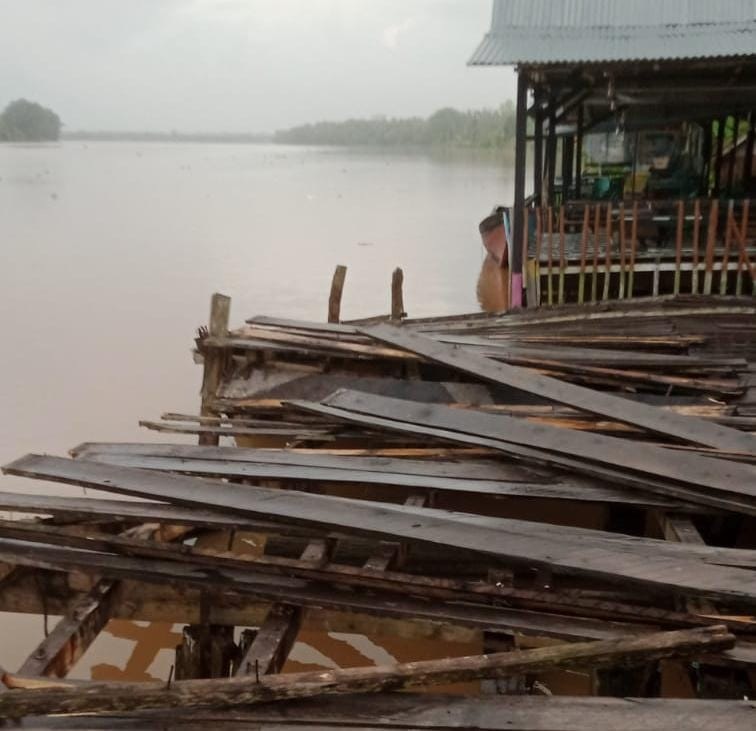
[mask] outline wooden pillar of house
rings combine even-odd
[[[543,205],[554,205],[557,142],[556,135],[556,102],[553,96],[549,98],[548,107],[549,126],[546,152],[548,173],[547,186],[547,200]]]
[[[700,185],[701,194],[708,196],[710,188],[710,183],[711,163],[713,144],[712,120],[709,120],[704,126],[704,134],[702,142],[702,152],[703,164]]]
[[[512,244],[509,254],[510,276],[510,307],[515,308],[521,308],[523,299],[523,247],[526,239],[524,202],[525,198],[526,135],[528,80],[527,72],[523,69],[519,69],[518,75],[516,123],[515,164],[514,189],[514,203],[512,227]]]
[[[740,122],[739,116],[733,116],[733,133],[728,158],[727,187],[727,197],[731,196],[733,187],[736,156],[737,152],[738,130]]]
[[[572,185],[573,157],[574,151],[574,136],[564,136],[562,139],[562,201],[564,202],[568,199],[570,190]]]
[[[543,126],[544,120],[541,93],[535,92],[534,108],[535,106],[534,124],[533,192],[538,204],[541,204],[543,173]]]
[[[745,191],[749,191],[752,177],[752,162],[754,151],[754,139],[756,136],[756,112],[751,111],[749,115],[749,124],[747,138],[744,153],[742,176],[743,187]]]
[[[721,191],[721,179],[723,152],[726,122],[726,116],[718,120],[717,128],[716,151],[714,165],[715,165],[714,176],[714,181],[712,195],[718,197]]]
[[[582,196],[582,159],[584,116],[584,105],[580,102],[577,112],[577,125],[575,139],[575,197],[579,200]]]

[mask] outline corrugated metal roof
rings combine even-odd
[[[756,0],[573,0],[494,0],[491,30],[484,38],[469,63],[473,65],[498,65],[641,60],[653,60],[756,55]]]

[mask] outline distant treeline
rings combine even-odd
[[[440,109],[429,117],[353,119],[339,122],[320,122],[277,131],[273,137],[275,143],[296,144],[358,146],[434,146],[502,149],[510,146],[515,137],[515,114],[513,102],[509,101],[497,109],[462,111],[451,108]]]
[[[22,98],[9,103],[0,115],[0,141],[11,142],[32,142],[53,141],[59,139],[61,127],[61,120],[55,112],[36,103]]]
[[[94,141],[174,142],[235,143],[259,143],[270,142],[272,136],[268,134],[238,133],[186,133],[173,131],[169,132],[125,131],[92,131],[81,130],[77,131],[68,131],[63,134],[65,140]]]

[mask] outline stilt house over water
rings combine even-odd
[[[753,292],[755,228],[748,206],[754,190],[754,110],[756,106],[756,3],[750,0],[715,3],[697,0],[494,0],[491,28],[469,61],[476,66],[515,66],[517,72],[516,171],[509,254],[511,305],[536,304],[592,301],[647,295],[690,293],[747,294]]]

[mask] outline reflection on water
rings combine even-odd
[[[199,371],[189,354],[195,327],[206,321],[210,294],[219,290],[232,296],[232,323],[262,313],[324,320],[331,274],[337,262],[348,266],[342,311],[349,318],[389,311],[391,270],[400,265],[405,271],[405,307],[413,317],[477,309],[475,286],[482,258],[476,223],[497,203],[509,201],[512,183],[506,163],[477,153],[434,154],[242,145],[68,142],[54,145],[0,145],[0,323],[5,341],[0,392],[0,461],[4,463],[30,451],[62,454],[81,441],[160,440],[160,435],[139,431],[136,422],[167,410],[190,413],[198,408]],[[177,627],[112,622],[80,664],[100,677],[164,677],[171,663]],[[23,659],[39,639],[39,619],[4,617],[0,630],[5,662]],[[74,488],[3,477],[0,489],[79,494]],[[339,638],[341,650],[323,654],[340,663],[369,651]],[[303,647],[294,656],[311,665]]]

